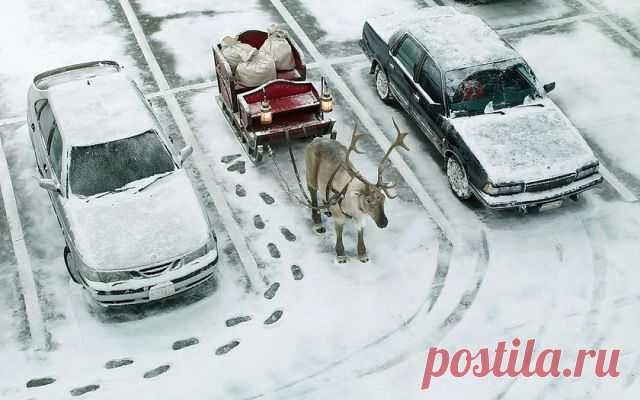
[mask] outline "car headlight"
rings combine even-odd
[[[81,263],[80,263],[79,270],[82,277],[88,280],[95,282],[101,282],[100,277],[97,271],[90,268],[86,266]]]
[[[594,174],[598,172],[599,168],[599,163],[596,163],[596,164],[582,168],[583,169],[577,171],[576,179],[579,180],[585,178]]]
[[[101,282],[106,283],[111,283],[121,281],[125,281],[137,278],[139,277],[138,273],[134,271],[113,271],[103,272],[97,272]]]
[[[483,187],[483,191],[488,194],[493,196],[520,193],[524,191],[524,185],[522,184],[511,185],[501,186],[495,186],[491,183],[488,183]]]

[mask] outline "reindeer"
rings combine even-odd
[[[390,195],[389,190],[395,187],[397,183],[384,183],[383,178],[385,164],[391,153],[397,146],[409,150],[404,140],[408,133],[401,132],[394,119],[393,123],[397,132],[396,138],[384,155],[378,166],[378,175],[376,184],[370,182],[358,172],[349,159],[352,152],[363,154],[357,147],[358,140],[370,135],[357,133],[357,123],[354,127],[350,144],[348,148],[337,141],[325,138],[316,138],[307,147],[305,153],[307,185],[311,196],[312,216],[315,232],[324,233],[318,199],[318,191],[324,195],[323,203],[328,209],[333,217],[337,236],[335,247],[339,264],[347,261],[343,243],[343,228],[346,221],[350,220],[357,226],[358,232],[357,253],[361,262],[365,263],[369,261],[364,241],[364,235],[363,231],[367,216],[371,217],[379,228],[385,228],[388,224],[388,219],[385,214],[384,207],[385,198],[393,199],[398,196]]]

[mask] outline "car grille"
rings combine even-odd
[[[151,277],[159,275],[163,273],[179,262],[179,260],[176,260],[169,263],[143,268],[138,271],[144,276],[147,277]]]
[[[537,192],[549,190],[560,187],[565,186],[573,182],[576,178],[576,174],[572,173],[558,177],[527,183],[525,191],[528,192]]]

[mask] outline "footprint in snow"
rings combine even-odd
[[[229,319],[225,322],[227,327],[231,327],[240,324],[251,320],[253,318],[250,316],[237,316],[239,317],[234,317]]]
[[[97,390],[101,387],[100,386],[96,384],[92,384],[86,386],[75,388],[70,391],[70,394],[75,397],[83,395],[87,393],[92,392]]]
[[[240,174],[244,174],[246,171],[245,162],[243,161],[236,161],[228,167],[227,166],[227,171],[233,172],[237,170]]]
[[[287,241],[291,242],[296,241],[296,235],[291,232],[288,228],[284,227],[280,227],[280,231]]]
[[[277,310],[273,312],[264,322],[265,325],[272,325],[280,320],[283,314],[283,311],[281,310]]]
[[[265,225],[265,224],[260,215],[255,215],[254,218],[254,226],[258,229],[264,229]]]
[[[198,339],[194,337],[186,339],[182,340],[179,340],[173,343],[172,348],[175,351],[183,349],[183,348],[195,345],[199,343],[199,339]]]
[[[273,204],[275,202],[274,198],[267,193],[263,192],[262,191],[259,195],[266,204],[269,205]]]
[[[275,244],[273,243],[268,243],[268,245],[267,245],[270,255],[274,258],[280,258],[281,256],[281,254],[279,250]]]
[[[124,359],[117,359],[108,361],[105,365],[106,370],[107,369],[113,369],[118,368],[129,365],[134,363],[134,361],[130,359],[126,358]]]
[[[227,353],[239,345],[240,342],[238,340],[234,340],[220,347],[216,350],[215,354],[219,356]]]
[[[293,276],[295,280],[302,280],[304,276],[304,275],[301,268],[297,265],[292,265],[291,267],[291,271]]]
[[[275,282],[265,291],[264,296],[265,298],[269,300],[273,299],[280,286],[280,284],[279,282]]]
[[[148,371],[144,374],[144,378],[147,379],[154,378],[160,375],[165,373],[170,369],[170,365],[162,365],[160,366]]]
[[[51,384],[57,381],[53,378],[47,377],[43,377],[45,378],[35,378],[30,380],[26,383],[26,387],[29,388],[39,387]]]
[[[226,155],[221,158],[221,162],[226,164],[240,157],[242,155],[240,154],[233,154],[229,155]]]
[[[245,188],[242,185],[238,184],[235,187],[235,192],[238,197],[245,197],[247,193]]]

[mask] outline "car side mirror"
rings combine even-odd
[[[193,152],[193,147],[189,145],[186,146],[180,150],[179,155],[179,160],[181,166],[189,157]]]
[[[429,113],[433,114],[435,113],[440,114],[444,114],[444,109],[442,104],[440,103],[428,103],[426,107],[429,112]]]
[[[51,192],[60,193],[61,193],[60,185],[54,180],[52,179],[40,179],[39,184],[40,187],[47,190]]]
[[[550,83],[546,83],[548,84],[543,85],[543,89],[544,89],[546,93],[549,93],[554,90],[556,86],[556,82],[552,82]]]

